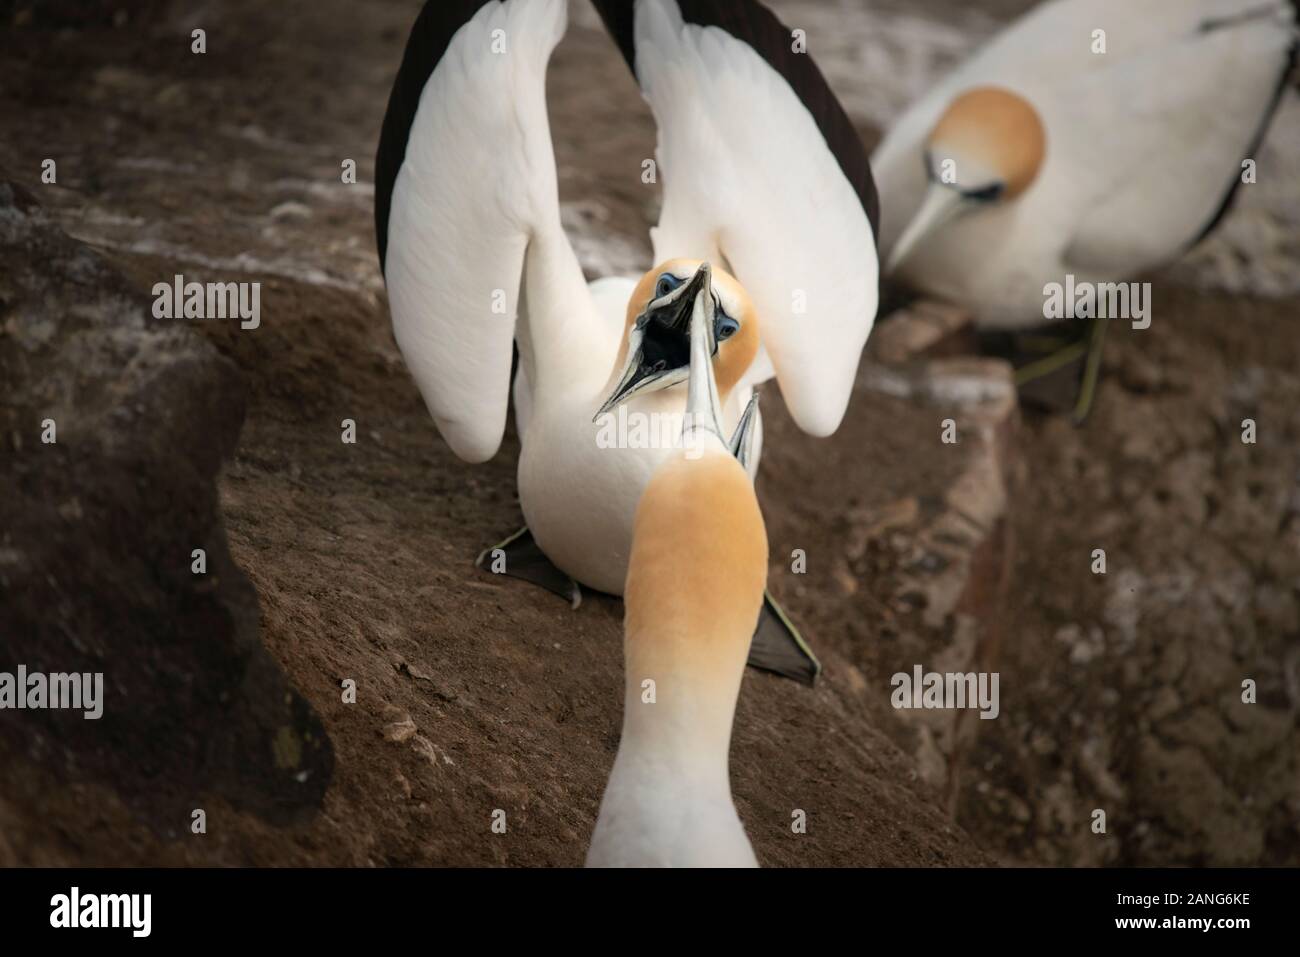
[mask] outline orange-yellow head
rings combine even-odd
[[[960,94],[950,104],[925,141],[924,161],[930,184],[923,203],[892,249],[887,267],[892,270],[938,228],[956,216],[1013,200],[1022,194],[1036,180],[1046,154],[1046,133],[1038,112],[1024,97],[999,87],[978,87]]]
[[[689,376],[691,353],[690,332],[692,315],[698,299],[709,316],[710,355],[718,394],[723,401],[752,364],[760,343],[757,317],[752,302],[740,283],[726,272],[700,260],[671,259],[644,274],[629,299],[624,340],[615,366],[622,370],[610,395],[596,415],[604,414],[638,393],[657,391],[686,381]]]

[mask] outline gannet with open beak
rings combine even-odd
[[[982,329],[1015,329],[1045,324],[1045,286],[1073,276],[1078,284],[1122,281],[1173,261],[1218,224],[1242,180],[1243,162],[1252,157],[1269,124],[1293,64],[1296,50],[1296,0],[1056,0],[1039,5],[1010,26],[897,118],[871,159],[879,184],[889,198],[880,233],[889,273],[918,290],[971,309]]]
[[[689,393],[682,437],[685,448],[658,466],[638,505],[625,590],[625,697],[622,735],[587,857],[589,867],[632,866],[755,867],[757,862],[734,805],[729,783],[728,758],[735,709],[750,639],[763,602],[768,546],[764,523],[744,462],[754,418],[747,417],[729,442],[721,426],[711,358],[714,321],[705,299],[695,299],[689,322]]]
[[[608,395],[603,404],[585,389],[572,388],[559,395],[549,415],[539,416],[526,400],[516,403],[523,439],[518,474],[521,504],[528,527],[553,562],[589,586],[614,594],[621,594],[631,533],[629,522],[644,486],[659,463],[673,452],[681,435],[689,360],[689,322],[696,304],[708,310],[714,338],[713,364],[722,404],[722,423],[733,430],[754,389],[744,378],[760,348],[760,327],[753,304],[734,277],[704,261],[673,259],[648,272],[630,293],[617,358],[599,389]],[[610,428],[620,405],[628,408],[627,417],[644,415],[649,439],[671,434],[674,441],[651,448],[592,440],[590,428]],[[615,546],[613,551],[600,550],[597,542]]]
[[[756,0],[703,4],[689,0],[603,0],[596,4],[635,72],[658,125],[657,172],[664,191],[661,219],[652,236],[657,267],[639,279],[603,278],[588,285],[560,222],[555,166],[543,91],[547,62],[565,27],[565,0],[448,0],[427,3],[415,25],[390,98],[376,163],[376,226],[396,340],[441,434],[460,458],[476,463],[496,454],[505,426],[514,343],[521,358],[514,385],[521,505],[533,543],[563,575],[604,592],[622,593],[637,502],[651,475],[674,451],[681,430],[665,429],[657,416],[685,412],[685,357],[672,318],[702,294],[716,312],[716,376],[724,388],[723,428],[734,429],[756,384],[775,375],[796,424],[813,435],[829,435],[841,422],[877,304],[876,199],[867,158],[846,116],[807,55],[791,53],[791,34]],[[677,438],[666,444],[606,446],[595,418],[612,392],[619,414],[643,416]],[[629,156],[629,175],[640,175],[642,160]]]

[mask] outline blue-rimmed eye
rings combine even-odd
[[[659,278],[656,287],[656,298],[661,298],[667,295],[682,284],[682,280],[670,273],[664,273]]]
[[[724,314],[719,314],[715,326],[715,337],[719,342],[728,338],[738,331],[739,327],[739,323],[734,319]]]

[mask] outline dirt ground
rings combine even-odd
[[[621,603],[592,594],[576,613],[543,591],[474,570],[477,551],[519,526],[513,433],[488,465],[460,464],[440,440],[392,341],[372,237],[372,158],[388,90],[417,1],[291,3],[148,1],[127,6],[1,1],[0,90],[0,174],[27,187],[67,233],[100,253],[144,298],[154,282],[172,277],[262,280],[262,328],[208,322],[194,328],[240,371],[247,404],[243,428],[218,490],[232,557],[257,592],[262,644],[317,715],[333,747],[332,779],[312,814],[287,823],[213,789],[194,794],[210,815],[202,838],[123,795],[111,771],[87,773],[0,734],[10,772],[0,784],[0,864],[580,864],[617,743],[621,702]],[[845,426],[829,441],[798,434],[772,388],[763,397],[767,439],[758,487],[772,543],[772,587],[820,653],[826,674],[814,690],[750,670],[742,687],[731,759],[736,802],[763,865],[1300,864],[1300,339],[1295,332],[1299,299],[1211,293],[1160,275],[1151,330],[1112,329],[1098,408],[1084,428],[1031,408],[1009,423],[1008,498],[993,548],[975,552],[970,576],[1007,564],[996,647],[982,646],[1001,673],[1002,716],[970,730],[946,786],[927,770],[925,732],[889,708],[889,676],[955,636],[960,616],[932,614],[905,594],[926,509],[959,479],[967,460],[940,443],[937,408],[882,391],[865,366]],[[656,200],[639,181],[640,160],[653,154],[654,127],[619,56],[583,11],[554,59],[548,89],[567,225],[592,275],[645,269]],[[1025,4],[979,4],[990,27]],[[58,185],[39,183],[42,158],[58,158]],[[190,54],[190,29],[207,29],[208,54]],[[340,183],[340,162],[356,159],[358,184]],[[1258,681],[1258,704],[1241,703],[1242,679]],[[808,574],[791,575],[792,550],[807,552]],[[356,420],[358,443],[340,442],[341,420]],[[1242,419],[1257,421],[1258,443],[1241,443]],[[1089,829],[1093,809],[1107,810],[1108,834]],[[507,811],[507,834],[489,831],[493,809]],[[876,532],[900,501],[920,505]],[[1091,573],[1093,549],[1106,549],[1107,574]],[[808,833],[791,833],[791,813],[807,811]],[[853,113],[869,143],[876,137],[871,116]],[[772,4],[792,21],[809,3]],[[357,681],[356,704],[342,701],[343,680]]]

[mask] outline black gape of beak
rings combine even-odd
[[[706,262],[700,265],[691,279],[648,304],[645,311],[636,319],[629,334],[628,359],[618,383],[609,397],[596,413],[594,419],[613,409],[638,392],[660,390],[688,379],[691,356],[690,327],[694,305],[699,295],[704,295],[712,329],[714,304],[711,286],[711,266]],[[711,342],[711,354],[716,355],[718,346],[716,338]]]

